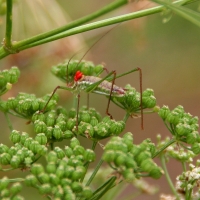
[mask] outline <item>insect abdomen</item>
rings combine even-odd
[[[112,87],[112,83],[105,80],[101,82],[92,92],[94,93],[103,94],[108,96],[110,95],[110,91]],[[87,86],[97,82],[101,80],[101,78],[93,76],[83,76],[85,77],[81,79],[78,83],[79,86],[82,87],[81,85],[83,85]],[[113,96],[123,96],[125,93],[124,89],[116,85],[113,85],[113,90],[111,94]]]

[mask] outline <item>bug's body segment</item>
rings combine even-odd
[[[122,88],[116,85],[113,85],[113,89],[112,87],[112,83],[108,81],[104,80],[98,85],[97,86],[92,92],[94,93],[101,94],[106,96],[110,96],[110,91],[111,93],[111,96],[115,96],[120,97],[124,96],[125,92],[126,91]],[[85,76],[79,71],[76,72],[74,79],[75,83],[74,87],[80,88],[78,89],[81,90],[85,90],[88,86],[93,84],[101,80],[101,78],[93,76]],[[112,93],[111,91],[111,87],[112,89]]]

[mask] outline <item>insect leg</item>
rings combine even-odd
[[[112,71],[112,72],[114,76],[112,82],[111,88],[108,101],[106,112],[106,114],[110,116],[111,120],[112,118],[112,116],[109,112],[109,107],[111,99],[111,97],[113,89],[114,84],[116,77],[116,71]]]

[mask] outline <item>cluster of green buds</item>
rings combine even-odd
[[[30,171],[31,173],[30,175],[26,176],[25,181],[26,185],[37,188],[42,195],[46,195],[54,199],[59,199],[57,200],[65,199],[74,200],[72,199],[81,198],[86,199],[92,196],[92,190],[88,187],[83,185],[82,182],[85,176],[86,172],[86,163],[94,162],[95,158],[95,153],[90,149],[86,149],[80,145],[79,141],[75,138],[72,138],[69,146],[65,146],[64,150],[58,147],[55,147],[54,150],[49,152],[46,157],[48,162],[44,168],[42,164],[33,164]]]
[[[23,132],[23,133],[18,132],[20,131],[13,130],[10,135],[10,139],[14,144],[14,146],[10,147],[10,148],[4,144],[0,144],[0,162],[1,166],[5,166],[9,165],[13,168],[24,168],[28,167],[33,163],[41,156],[46,155],[47,151],[48,150],[46,146],[47,142],[47,137],[42,133],[38,134],[35,138],[29,137],[28,133]]]
[[[24,200],[24,198],[20,195],[18,194],[21,192],[22,188],[22,186],[20,182],[12,183],[10,183],[10,180],[6,177],[2,177],[4,178],[0,179],[0,199],[3,200]]]
[[[193,158],[196,156],[192,150],[188,148],[181,147],[180,144],[181,143],[176,143],[173,139],[173,143],[171,143],[172,139],[171,141],[169,137],[168,137],[163,140],[161,140],[161,135],[158,135],[157,138],[158,140],[157,149],[163,149],[161,148],[165,147],[165,151],[164,150],[165,156],[165,157],[168,161],[169,157],[173,158],[178,161],[183,163],[188,162],[188,163],[193,161]],[[167,146],[169,147],[166,148],[166,146]],[[170,144],[170,146],[167,145]]]
[[[152,156],[154,155],[156,148],[155,150],[155,145],[148,139],[144,140],[141,144],[137,145],[133,144],[133,137],[132,133],[128,132],[128,133],[124,134],[122,138],[118,136],[113,137],[110,141],[106,144],[103,156],[103,160],[109,163],[110,166],[116,171],[123,176],[123,177],[127,182],[131,182],[137,178],[139,178],[142,176],[148,176],[153,178],[156,179],[160,178],[162,174],[163,173],[161,168],[157,166],[157,164],[152,160]]]
[[[191,150],[196,154],[200,154],[200,136],[198,130],[199,127],[198,122],[198,117],[194,117],[190,114],[185,112],[183,107],[179,105],[174,110],[170,111],[170,110],[167,106],[163,106],[159,111],[158,113],[159,115],[163,120],[169,131],[170,131],[177,141],[186,143],[192,146]]]
[[[196,166],[192,164],[189,165],[189,170],[184,172],[176,178],[177,182],[176,183],[176,189],[180,194],[184,194],[186,199],[200,199],[199,181],[200,177],[200,160],[197,160],[197,162]]]
[[[12,67],[11,69],[7,70],[0,71],[0,96],[2,95],[12,88],[12,84],[16,83],[17,81],[18,83],[18,79],[20,75],[20,72],[18,68],[16,67]],[[1,11],[1,1],[0,3],[0,13]]]
[[[93,139],[100,140],[111,136],[120,134],[125,128],[125,123],[122,121],[116,121],[111,119],[107,116],[102,119],[101,115],[93,108],[87,109],[84,105],[80,110],[78,114],[78,121],[77,118],[77,113],[75,109],[71,109],[68,113],[64,108],[60,107],[56,110],[52,110],[46,114],[37,112],[33,115],[32,120],[34,124],[34,129],[37,134],[44,133],[48,139],[48,142],[61,141],[64,139],[71,139],[75,135],[79,135]],[[77,125],[78,122],[78,127]]]
[[[111,100],[117,105],[125,110],[129,113],[140,113],[141,109],[141,104],[140,93],[136,91],[136,89],[132,87],[129,84],[125,86],[125,95],[122,97],[112,97]],[[154,95],[154,91],[153,90],[148,88],[149,89],[144,90],[142,94],[142,109],[153,108],[156,106],[156,99]]]
[[[98,65],[94,65],[93,62],[87,61],[82,60],[81,62],[78,60],[66,60],[64,62],[52,67],[52,70],[51,70],[54,75],[66,83],[66,82],[70,83],[74,81],[74,76],[77,71],[81,71],[84,75],[91,76],[98,76],[103,72],[104,68],[104,66],[100,64]]]
[[[0,109],[2,109],[2,111],[7,112],[15,116],[18,116],[27,119],[31,119],[32,116],[36,111],[44,109],[45,106],[50,97],[50,95],[45,95],[44,97],[40,98],[36,98],[35,94],[20,93],[15,97],[11,97],[6,101],[1,101],[0,105]],[[52,110],[50,109],[54,108],[57,103],[58,99],[58,95],[55,94],[48,104],[45,111]]]

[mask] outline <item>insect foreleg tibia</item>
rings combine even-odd
[[[44,113],[50,101],[53,97],[53,96],[56,92],[58,89],[62,89],[70,91],[74,91],[73,90],[72,88],[68,88],[63,86],[57,86],[52,93],[50,97],[42,110],[40,110],[40,114],[41,112]]]

